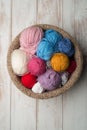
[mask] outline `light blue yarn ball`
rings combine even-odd
[[[58,50],[63,53],[64,53],[70,57],[73,55],[74,55],[75,51],[74,47],[70,40],[68,38],[64,38],[59,42],[58,43]]]
[[[52,45],[51,47],[51,45],[48,41],[47,39],[43,38],[39,44],[37,48],[36,54],[38,54],[36,55],[42,59],[47,61],[48,59],[49,61],[54,52],[54,49]]]
[[[61,40],[62,40],[62,35],[54,30],[53,29],[49,29],[45,31],[45,37],[54,47],[55,45],[55,44]]]

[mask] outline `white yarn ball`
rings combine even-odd
[[[27,56],[25,52],[19,49],[17,49],[13,51],[11,55],[11,60],[12,68],[15,74],[19,75],[20,76],[24,75],[24,74],[28,73],[28,69],[27,64],[28,64],[28,60]]]
[[[35,84],[34,85],[32,88],[32,91],[35,93],[41,93],[45,91],[45,89],[41,86],[39,82],[38,82]]]
[[[46,62],[47,68],[51,68],[50,60],[49,60]]]
[[[65,85],[69,78],[69,73],[67,72],[63,72],[61,75],[61,81],[62,79],[61,85]]]

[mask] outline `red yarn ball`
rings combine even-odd
[[[67,70],[68,73],[72,74],[76,68],[77,67],[76,62],[75,60],[71,60],[70,63],[70,64]]]
[[[21,81],[23,85],[27,88],[31,89],[33,86],[37,81],[37,77],[29,73],[30,74],[27,74],[21,77]]]

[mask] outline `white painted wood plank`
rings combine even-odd
[[[74,0],[66,0],[68,1],[64,0],[63,1],[63,17],[62,15],[63,19],[63,29],[69,33],[73,36],[74,36]]]
[[[87,36],[86,38],[87,32],[86,30],[87,26],[87,1],[85,0],[84,0],[81,2],[78,1],[80,0],[75,0],[75,30],[76,38],[81,46],[83,50],[84,55],[86,55],[87,53],[87,48],[86,50],[87,46]]]
[[[12,18],[12,25],[13,23],[12,32],[12,38],[14,38],[17,34],[18,33],[24,29],[25,28],[29,26],[31,26],[31,25],[36,23],[36,0],[24,0],[26,1],[21,0],[17,1],[18,0],[13,0],[12,9],[13,7],[12,13],[13,17]]]
[[[87,105],[87,100],[86,102],[87,96],[87,63],[87,30],[86,28],[87,24],[87,1],[85,0],[81,1],[77,0],[73,1],[74,0],[68,0],[67,3],[70,3],[66,5],[66,0],[63,0],[64,5],[63,9],[65,13],[64,12],[63,19],[63,27],[75,37],[83,49],[83,50],[85,57],[84,69],[80,79],[76,84],[75,86],[74,86],[67,92],[63,95],[63,130],[86,130],[87,128],[87,109],[86,111]],[[74,5],[74,14],[72,9],[72,7],[73,8]],[[72,13],[70,15],[71,9],[72,11]],[[67,18],[65,17],[67,16]],[[65,15],[66,13],[66,16]]]
[[[51,99],[44,100],[42,101],[43,100],[38,100],[37,105],[37,130],[44,130],[44,129],[48,130],[52,129],[55,130],[53,129],[58,130],[62,130],[62,96],[59,96],[59,97]]]
[[[12,84],[12,91],[11,98],[12,96],[11,103],[11,130],[36,130],[36,100],[29,97],[28,97],[21,92]],[[35,24],[36,18],[36,0],[30,0],[32,1],[27,0],[23,1],[24,0],[13,0],[12,7],[12,39],[14,39],[14,38],[19,32],[25,28],[30,25],[31,27],[31,24]]]
[[[10,23],[11,25],[10,20],[11,20],[10,9],[11,5],[10,0],[6,1],[4,0],[0,0],[0,130],[10,130],[10,79],[8,75],[7,68],[7,52],[10,41]]]
[[[52,98],[53,99],[39,100],[37,102],[37,130],[45,130],[43,129],[50,130],[62,130],[62,96],[58,96],[60,97]],[[62,11],[60,5],[61,5],[63,4],[59,1],[53,0],[47,0],[41,1],[43,0],[38,0],[38,4],[37,19],[37,23],[40,23],[56,25],[62,26],[62,16],[61,18],[62,14]]]
[[[56,0],[52,1],[54,0],[47,0],[41,1],[43,0],[38,0],[37,16],[37,23],[46,24],[50,24],[54,25],[58,24],[57,17],[57,11],[56,13],[57,8],[56,4]]]

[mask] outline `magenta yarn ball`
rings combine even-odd
[[[38,81],[44,89],[49,90],[53,90],[57,88],[57,86],[58,88],[61,82],[61,78],[60,74],[51,69],[48,69],[45,73],[39,76],[37,80],[38,80]]]
[[[45,61],[37,57],[33,57],[29,62],[28,64],[28,68],[31,73],[32,74],[36,76],[38,76],[42,74],[46,71],[46,65]]]
[[[20,40],[19,38],[20,42],[20,49],[24,50],[28,55],[32,55],[35,54],[37,46],[42,38],[43,38],[44,33],[43,32],[42,28],[41,28],[37,26],[38,27],[34,26],[30,26],[32,27],[29,27],[23,30],[21,34],[20,35]]]

